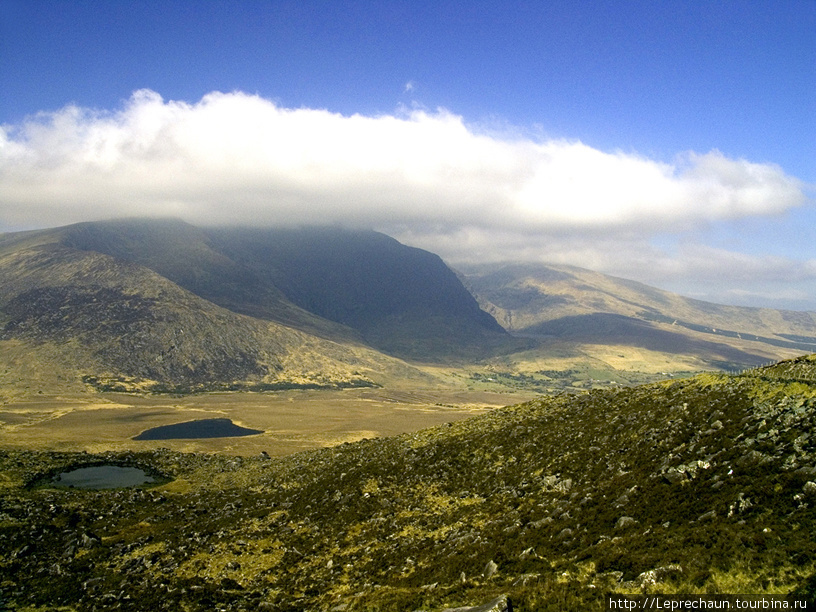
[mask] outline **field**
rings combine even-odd
[[[282,456],[303,450],[414,431],[480,414],[495,408],[532,398],[534,393],[524,391],[513,393],[478,390],[439,390],[349,389],[336,391],[322,390],[284,391],[265,393],[215,393],[186,396],[145,396],[114,393],[32,398],[4,405],[0,409],[0,448],[96,452],[164,448],[184,452],[213,452],[253,456],[265,452],[271,456]],[[262,430],[263,434],[244,437],[182,440],[136,441],[131,439],[148,428],[206,418],[228,418],[240,426]]]

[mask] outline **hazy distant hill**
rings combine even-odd
[[[483,308],[512,333],[532,337],[603,343],[633,344],[663,351],[682,353],[721,354],[723,360],[745,365],[767,361],[769,356],[816,351],[816,313],[720,305],[687,298],[632,281],[609,276],[576,267],[536,264],[492,264],[461,266],[461,274]]]

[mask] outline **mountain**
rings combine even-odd
[[[277,323],[234,313],[192,293],[146,267],[98,252],[66,247],[66,230],[0,236],[0,363],[2,370],[0,394],[11,395],[22,387],[33,387],[53,393],[89,385],[106,390],[155,390],[186,391],[201,389],[319,386],[339,387],[377,384],[388,378],[423,378],[422,374],[403,363],[357,343],[335,342]]]
[[[419,433],[363,441],[277,459],[176,453],[166,450],[100,454],[0,451],[0,599],[9,609],[236,610],[425,610],[429,612],[482,604],[504,595],[517,611],[606,610],[609,594],[680,593],[689,596],[746,593],[778,596],[777,609],[814,601],[816,591],[816,355],[810,355],[738,375],[704,374],[688,379],[540,399]],[[55,489],[51,477],[69,469],[102,463],[143,468],[161,479],[155,488],[99,490]]]
[[[490,315],[484,313],[456,276],[435,254],[406,246],[378,232],[325,228],[278,229],[222,228],[200,229],[179,221],[129,220],[82,224],[63,228],[60,243],[79,250],[97,252],[143,265],[197,295],[234,312],[273,321],[336,340],[361,340],[377,349],[402,358],[433,360],[455,357],[478,358],[512,343],[511,339]]]
[[[458,276],[436,254],[403,245],[382,233],[336,228],[200,228],[175,220],[127,219],[0,235],[0,389],[57,389],[89,384],[101,389],[191,390],[209,388],[275,388],[282,385],[357,385],[422,375],[399,359],[484,369],[465,379],[489,386],[499,378],[514,388],[552,389],[593,386],[600,378],[610,384],[631,384],[644,378],[620,378],[622,370],[662,377],[662,372],[738,369],[807,352],[816,348],[816,314],[731,307],[691,300],[630,281],[565,266],[504,265],[465,267]],[[574,376],[561,374],[581,363]]]
[[[212,237],[204,230],[178,220],[129,219],[114,221],[78,224],[57,229],[59,243],[72,249],[107,254],[119,260],[135,263],[150,269],[181,287],[204,299],[237,313],[276,322],[327,338],[360,340],[359,335],[349,328],[338,325],[296,306],[276,287],[249,268],[234,261],[214,247]]]
[[[392,238],[376,232],[344,230],[337,227],[263,230],[231,229],[210,230],[214,243],[227,255],[282,291],[290,300],[305,310],[358,331],[367,343],[390,354],[420,360],[435,356],[483,357],[496,349],[517,345],[491,316],[483,311],[452,270],[436,254],[403,245]]]
[[[481,306],[511,333],[527,337],[589,344],[635,346],[665,353],[698,355],[712,367],[741,368],[816,350],[816,313],[727,306],[686,298],[633,281],[609,276],[572,266],[533,264],[462,265],[459,270],[465,283],[477,298]]]

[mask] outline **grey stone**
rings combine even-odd
[[[624,529],[638,524],[638,521],[632,517],[626,516],[622,516],[617,520],[615,527],[617,529]]]
[[[481,605],[470,607],[446,608],[441,612],[512,612],[513,608],[511,603],[507,595],[502,595],[491,601]]]
[[[569,528],[565,528],[560,531],[556,537],[557,540],[564,540],[570,538],[573,534],[573,530]]]
[[[662,476],[671,484],[681,484],[689,481],[688,477],[684,469],[673,467],[667,470]]]
[[[662,582],[668,578],[674,577],[682,572],[682,566],[675,564],[671,564],[671,565],[659,567],[642,573],[637,577],[636,581],[641,588]]]
[[[491,577],[497,573],[498,567],[496,563],[491,559],[486,565],[483,571],[483,575],[486,579]]]

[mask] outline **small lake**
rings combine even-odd
[[[53,477],[51,483],[61,487],[70,487],[86,489],[103,489],[129,487],[145,484],[154,483],[155,479],[140,468],[110,465],[95,466],[80,468],[61,473]]]
[[[236,437],[260,434],[264,431],[246,428],[236,425],[229,419],[223,418],[196,420],[156,427],[144,431],[132,439],[137,440],[159,440],[182,439]]]

